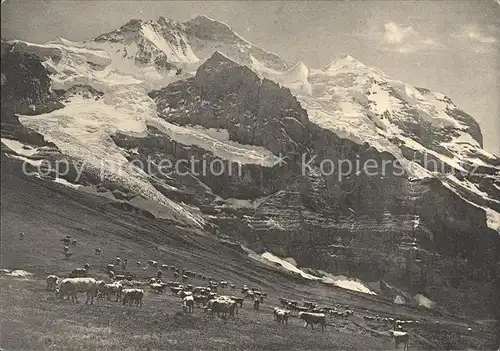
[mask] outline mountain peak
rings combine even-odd
[[[178,21],[168,18],[169,17],[160,16],[158,19],[157,23],[160,25],[164,26],[169,25],[178,25],[179,23]]]
[[[307,82],[308,76],[309,74],[309,70],[305,64],[301,61],[297,63],[289,70],[284,74],[284,80],[286,83],[295,82]]]
[[[216,20],[207,16],[203,14],[201,14],[194,17],[187,21],[187,22],[198,23],[205,23],[222,24],[228,27],[229,27],[226,23]]]
[[[234,61],[222,53],[218,51],[215,51],[205,62],[202,66],[206,66],[215,67],[215,65],[220,66],[225,65],[223,66],[233,65],[237,66],[238,64]]]
[[[207,39],[211,40],[227,42],[231,42],[237,40],[237,36],[231,28],[230,26],[223,22],[217,21],[208,17],[204,15],[199,15],[183,23],[195,36],[201,39]]]
[[[339,56],[339,58],[333,60],[328,64],[321,69],[324,71],[332,71],[344,68],[365,68],[366,66],[348,54],[344,53]]]
[[[305,69],[308,70],[307,66],[302,62],[304,61],[300,61],[296,63],[290,70],[290,71],[295,70],[301,70]]]

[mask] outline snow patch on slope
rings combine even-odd
[[[37,153],[37,150],[27,145],[16,140],[5,138],[1,138],[1,142],[5,145],[10,149],[19,155],[29,157]]]
[[[111,181],[123,184],[132,190],[171,209],[173,218],[179,220],[188,220],[189,223],[201,226],[203,222],[202,218],[162,195],[149,183],[147,174],[141,169],[130,164],[126,158],[123,150],[115,145],[110,135],[119,132],[131,135],[144,136],[146,131],[146,122],[155,116],[155,105],[143,89],[126,86],[104,95],[101,100],[87,100],[79,96],[72,97],[64,108],[50,113],[33,116],[20,116],[20,122],[24,125],[35,130],[43,135],[49,141],[53,142],[64,153],[84,162],[84,166],[88,169]]]
[[[278,257],[272,254],[272,253],[267,252],[263,254],[262,253],[261,257],[268,260],[279,264],[288,271],[296,273],[307,279],[314,280],[320,280],[321,278],[306,273],[289,262]]]
[[[319,281],[323,283],[338,286],[338,287],[354,291],[356,291],[368,294],[377,295],[372,291],[358,279],[351,279],[344,276],[335,276],[325,272],[323,277],[320,277],[309,274],[298,268],[293,264],[294,260],[282,259],[275,255],[266,251],[265,253],[261,255],[261,258],[278,264],[282,266],[285,270],[298,274],[307,279]]]
[[[185,49],[185,53],[181,48],[180,44],[181,40],[186,44],[186,38],[180,34],[176,32],[172,32],[176,39],[176,45],[173,45],[165,40],[151,25],[146,23],[147,24],[142,24],[141,31],[145,38],[155,45],[158,49],[167,55],[169,62],[178,63],[193,63],[199,61],[189,45],[187,43]]]
[[[225,130],[206,129],[201,127],[183,127],[172,124],[160,119],[156,119],[148,123],[166,134],[172,139],[184,145],[195,145],[206,150],[213,152],[215,156],[225,160],[229,160],[241,164],[257,164],[266,167],[273,167],[275,163],[276,157],[272,152],[267,149],[262,147],[242,144],[229,140],[229,133]]]

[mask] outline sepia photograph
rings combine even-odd
[[[1,0],[0,351],[79,350],[355,350],[500,350],[500,0],[408,0],[254,1]]]

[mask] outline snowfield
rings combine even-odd
[[[1,138],[1,142],[5,145],[10,149],[19,155],[29,157],[37,153],[37,150],[31,147],[16,140],[5,138]]]
[[[59,47],[63,57],[51,68],[56,71],[51,77],[56,87],[68,89],[76,84],[87,84],[105,93],[101,99],[86,99],[78,95],[71,98],[64,108],[45,114],[34,116],[20,116],[20,123],[44,135],[47,141],[53,142],[63,153],[82,162],[87,169],[98,174],[105,179],[122,185],[133,191],[170,209],[170,218],[201,227],[205,222],[201,215],[186,206],[174,202],[159,192],[149,183],[147,174],[141,169],[130,164],[125,156],[125,152],[114,143],[110,136],[117,132],[138,136],[145,136],[148,122],[162,123],[161,119],[157,117],[156,106],[152,99],[148,96],[145,88],[141,86],[142,82],[121,71],[96,71],[90,66],[80,67],[82,53],[92,53],[96,50],[77,49]],[[56,45],[51,43],[48,47],[51,49]],[[97,56],[89,54],[89,60]],[[62,79],[61,75],[68,75],[67,79]]]
[[[242,165],[247,164],[256,164],[265,167],[273,167],[277,158],[271,151],[262,147],[241,144],[233,141],[229,141],[229,133],[225,130],[206,129],[198,126],[194,127],[183,127],[175,125],[160,119],[156,119],[148,123],[166,134],[172,139],[184,145],[195,145],[203,149],[213,152],[215,156],[225,160],[233,161]]]
[[[338,287],[350,290],[364,293],[369,294],[376,295],[376,293],[372,291],[358,279],[351,279],[344,276],[335,276],[331,274],[327,273],[322,277],[315,276],[307,273],[297,267],[286,259],[282,259],[275,255],[266,251],[265,253],[260,256],[260,257],[271,262],[276,263],[282,266],[286,270],[298,274],[307,279],[320,281],[326,284],[334,285]],[[250,256],[255,259],[255,256]]]
[[[199,61],[198,59],[189,45],[186,45],[186,50],[181,50],[179,43],[182,41],[187,42],[186,38],[178,33],[173,31],[173,34],[176,38],[176,45],[172,45],[172,43],[168,42],[152,28],[150,24],[143,24],[141,30],[142,34],[161,51],[166,54],[170,62],[177,63],[193,63]]]

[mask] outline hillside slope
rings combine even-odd
[[[491,344],[493,336],[491,327],[420,308],[394,304],[390,300],[315,283],[254,260],[236,245],[223,244],[210,235],[161,220],[130,212],[115,201],[77,191],[66,186],[26,176],[19,171],[21,161],[8,158],[2,152],[1,205],[2,231],[2,269],[21,269],[34,274],[26,280],[0,275],[0,287],[2,291],[2,315],[12,316],[1,320],[2,349],[92,349],[105,347],[118,348],[161,348],[171,344],[177,349],[226,349],[312,349],[360,350],[369,342],[371,349],[387,349],[393,346],[383,323],[366,323],[362,315],[387,315],[420,321],[421,325],[414,329],[409,349],[461,348],[466,347],[484,349]],[[185,268],[234,283],[240,288],[244,283],[267,292],[269,297],[258,311],[253,311],[248,300],[234,321],[215,320],[197,308],[192,316],[181,313],[180,300],[168,294],[158,295],[146,290],[143,309],[125,307],[118,303],[99,300],[91,307],[54,301],[50,292],[45,291],[45,275],[50,274],[66,275],[74,268],[90,262],[92,277],[106,278],[106,265],[118,256],[129,259],[130,272],[142,279],[155,275],[154,269],[145,271],[135,266],[135,261],[157,260],[161,263]],[[322,304],[348,304],[355,312],[355,316],[346,321],[331,319],[325,333],[304,329],[302,323],[292,316],[288,329],[278,329],[272,318],[272,308],[278,305],[281,296],[292,299],[313,301]],[[69,233],[78,243],[70,248],[73,255],[70,260],[65,260],[60,239]],[[22,329],[29,328],[30,334],[21,337]],[[93,254],[96,247],[103,249],[100,256]],[[475,333],[466,333],[467,325],[471,325]],[[25,232],[25,240],[19,240],[19,231]],[[194,279],[193,284],[204,284]]]

